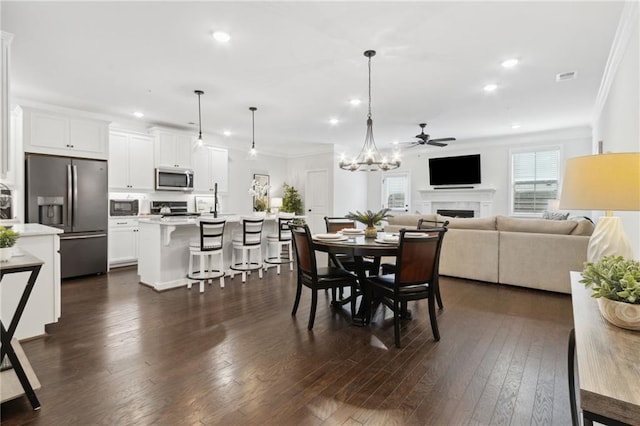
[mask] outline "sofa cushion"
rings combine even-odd
[[[575,220],[577,223],[577,225],[571,233],[571,235],[591,236],[593,232],[595,227],[592,221],[585,218]]]
[[[536,219],[528,219],[514,218],[503,216],[497,216],[496,225],[498,231],[509,232],[524,232],[533,233],[569,235],[576,227],[578,223],[574,221],[565,220],[561,221],[556,220]]]
[[[555,220],[566,220],[569,216],[569,212],[564,213],[555,211],[544,211],[543,214],[542,218],[544,219]]]
[[[389,225],[396,225],[412,227],[417,227],[419,219],[423,218],[426,220],[436,220],[436,214],[428,214],[424,215],[418,214],[398,214],[388,218],[387,221]]]
[[[481,218],[454,218],[440,215],[436,215],[438,216],[438,220],[443,222],[447,220],[449,221],[448,228],[453,229],[465,229],[488,230],[496,230],[496,217],[494,216],[487,217]]]

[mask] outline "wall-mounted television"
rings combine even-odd
[[[433,186],[448,185],[464,185],[481,184],[480,154],[460,156],[433,158],[429,158],[429,170],[430,184]]]

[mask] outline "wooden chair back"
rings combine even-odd
[[[423,219],[425,218],[420,218],[418,222],[417,229],[424,230],[431,228],[439,228],[437,227],[447,228],[449,222],[448,220],[442,221]]]
[[[308,225],[304,224],[292,224],[290,226],[293,239],[294,250],[296,254],[297,265],[299,274],[301,273],[311,277],[317,277],[317,269],[315,251],[310,231]]]
[[[350,219],[343,217],[324,217],[327,233],[335,233],[343,229],[348,228],[355,228],[356,224],[355,220]]]
[[[411,230],[404,229],[400,231],[399,250],[397,258],[395,278],[396,288],[433,282],[437,278],[441,245],[446,229],[441,227],[439,228],[429,228],[427,233],[423,231]]]

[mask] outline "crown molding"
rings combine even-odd
[[[592,126],[595,126],[603,109],[609,94],[614,78],[626,51],[628,45],[634,30],[634,26],[638,25],[639,17],[639,9],[637,0],[627,0],[623,8],[605,68],[597,96],[592,115]]]

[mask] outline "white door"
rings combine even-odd
[[[328,202],[329,198],[329,184],[328,173],[325,168],[324,170],[311,170],[306,172],[305,197],[306,221],[312,233],[319,233],[326,232],[326,227],[324,221],[324,217],[329,215],[329,210]]]

